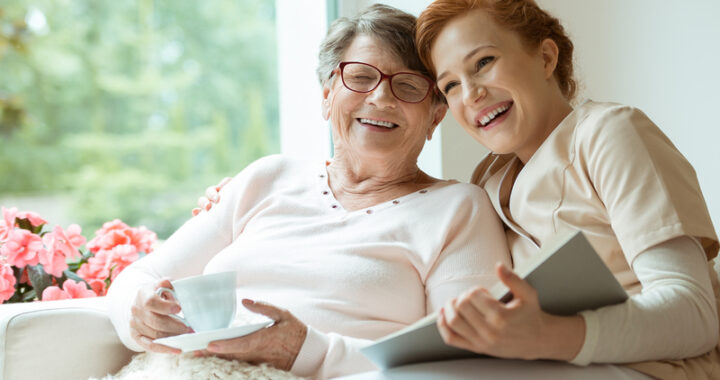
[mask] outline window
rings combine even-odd
[[[53,224],[79,223],[87,236],[105,221],[118,218],[131,225],[145,225],[165,239],[190,215],[190,210],[205,187],[235,173],[260,156],[280,152],[276,3],[272,0],[218,0],[196,1],[153,0],[110,1],[79,0],[4,0],[0,6],[0,205],[38,212]]]

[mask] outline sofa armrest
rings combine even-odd
[[[86,379],[90,377],[103,377],[107,374],[117,372],[121,367],[129,362],[134,352],[126,348],[118,338],[107,314],[106,301],[104,297],[14,304],[0,305],[0,380],[55,379]]]

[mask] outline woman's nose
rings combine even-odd
[[[463,103],[467,106],[471,106],[482,100],[487,94],[486,88],[482,84],[470,82],[464,89],[463,94]]]
[[[395,97],[392,92],[389,80],[384,79],[380,83],[371,93],[367,95],[366,101],[380,108],[390,107],[394,107],[396,105],[396,101]]]

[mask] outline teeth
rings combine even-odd
[[[373,125],[380,126],[387,128],[392,128],[396,126],[396,124],[389,122],[375,120],[362,118],[358,120],[362,123],[369,124]]]
[[[480,123],[484,126],[488,124],[491,121],[499,114],[507,110],[510,107],[507,105],[503,105],[491,111],[484,116],[480,121]]]

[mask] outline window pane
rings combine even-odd
[[[194,1],[158,0],[101,1],[91,0],[3,0],[0,6],[0,205],[38,212],[52,224],[79,223],[87,236],[104,222],[118,217],[130,225],[146,225],[164,239],[186,219],[205,187],[233,174],[258,157],[279,152],[275,18],[274,0],[216,0]]]

